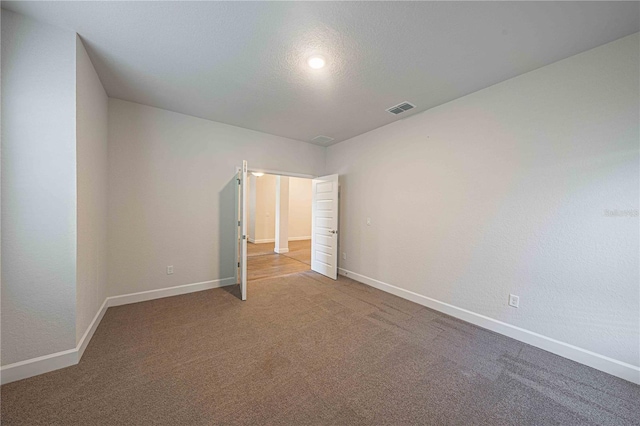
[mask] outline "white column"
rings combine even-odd
[[[276,218],[275,241],[275,246],[274,251],[277,253],[286,253],[289,251],[288,247],[288,243],[289,199],[289,178],[282,176],[276,176]]]

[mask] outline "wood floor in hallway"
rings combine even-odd
[[[258,244],[250,243],[247,244],[247,253],[248,257],[247,268],[248,281],[279,277],[310,270],[311,258],[311,240],[289,241],[289,252],[285,254],[278,254],[274,252],[274,243],[262,243]]]

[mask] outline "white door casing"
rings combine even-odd
[[[237,234],[236,261],[237,267],[236,272],[237,282],[240,286],[241,300],[247,300],[247,192],[246,188],[247,176],[247,161],[243,161],[242,169],[240,168],[237,174],[236,202],[235,205],[237,223],[236,236]]]
[[[311,269],[332,279],[337,279],[338,251],[338,175],[330,175],[313,179],[312,184],[312,226]]]
[[[242,257],[241,264],[242,271],[241,290],[241,296],[242,300],[247,300],[247,193],[246,188],[248,165],[246,160],[243,159],[241,189],[242,187],[242,206],[241,210],[242,212],[241,216],[242,232],[242,249],[241,253]]]

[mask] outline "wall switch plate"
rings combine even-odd
[[[513,307],[518,308],[519,306],[519,296],[518,296],[511,294],[509,296],[509,305]]]
[[[347,259],[347,255],[346,252],[343,252],[342,256],[343,260],[346,260]]]
[[[371,226],[371,218],[367,217],[366,220],[366,224],[367,226]]]
[[[167,274],[169,275],[173,274],[174,270],[173,272],[173,266],[171,265],[172,266],[167,266]]]

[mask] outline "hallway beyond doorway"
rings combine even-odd
[[[249,281],[277,277],[310,270],[311,256],[311,240],[302,240],[300,241],[289,241],[289,252],[285,254],[278,254],[274,252],[274,243],[247,244],[247,277]]]

